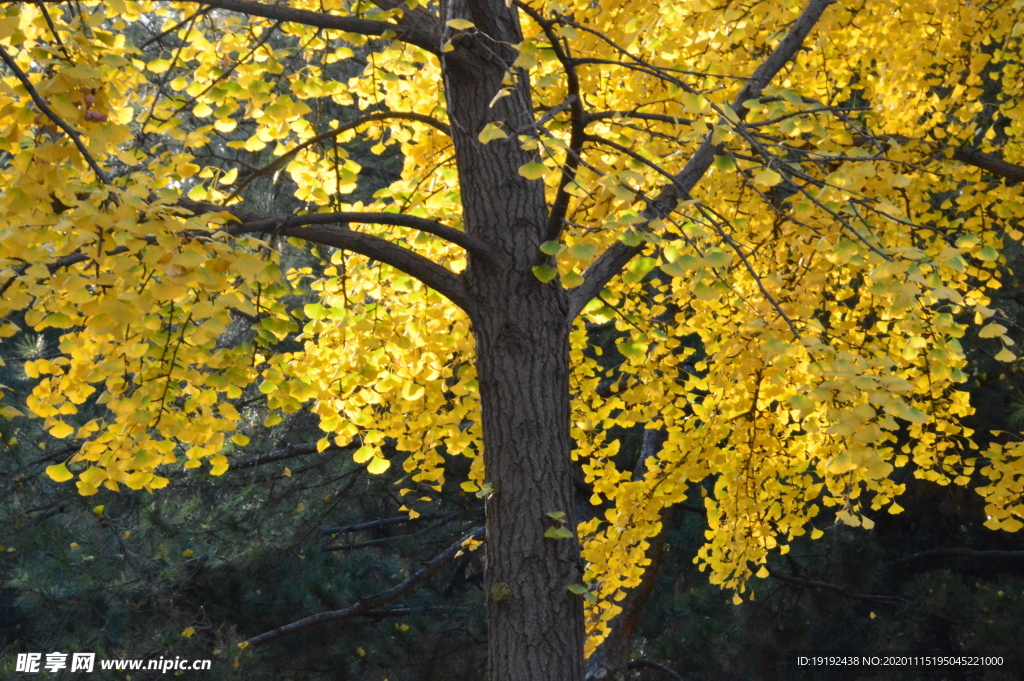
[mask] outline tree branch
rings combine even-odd
[[[1024,559],[1024,551],[1018,550],[977,550],[962,548],[938,548],[913,554],[889,561],[888,565],[897,565],[909,563],[921,560],[952,558],[965,558],[986,560],[999,559]]]
[[[1010,163],[993,154],[984,152],[972,147],[940,145],[938,150],[951,149],[952,159],[978,168],[1005,179],[1011,184],[1024,183],[1024,166]],[[854,137],[854,143],[859,144],[870,141],[875,144],[880,144],[890,140],[902,145],[921,140],[917,140],[901,135],[887,135],[881,134]],[[925,145],[935,143],[924,141]]]
[[[449,270],[410,250],[375,236],[352,230],[344,226],[352,222],[384,224],[413,228],[442,237],[485,258],[490,257],[490,249],[467,234],[428,219],[397,213],[342,212],[318,214],[274,216],[243,209],[181,199],[177,205],[195,214],[227,212],[241,222],[223,226],[222,231],[231,235],[254,234],[276,234],[304,239],[310,242],[359,253],[392,266],[436,290],[468,313],[473,304],[460,277]]]
[[[430,530],[436,529],[457,518],[459,513],[451,513],[437,518],[428,525],[424,527],[420,527],[411,532],[358,542],[323,547],[323,552],[329,552],[350,551],[384,544],[419,535]],[[422,516],[415,519],[410,519],[410,522],[414,522],[424,517]],[[329,540],[335,538],[335,534],[330,536]]]
[[[757,98],[766,85],[797,53],[806,37],[829,5],[837,0],[811,0],[791,28],[787,35],[748,80],[733,102],[732,108],[741,122],[747,113],[746,101]],[[675,207],[678,201],[685,198],[710,167],[720,145],[714,144],[710,132],[684,167],[647,207],[643,213],[642,229],[653,220],[666,217]],[[617,241],[605,251],[584,273],[584,283],[571,291],[570,306],[570,319],[576,316],[630,260],[641,252],[645,245],[629,246]]]
[[[279,5],[267,4],[253,0],[177,0],[183,4],[196,4],[243,14],[330,30],[336,30],[359,34],[371,37],[393,37],[403,42],[419,47],[432,54],[440,56],[440,37],[424,31],[419,27],[379,21],[333,15]]]
[[[213,8],[205,7],[198,10],[186,18],[156,35],[139,46],[138,50],[143,50],[155,42],[158,42],[168,35],[177,31],[197,17],[210,11]]]
[[[471,539],[479,539],[484,533],[484,528],[478,528],[458,540],[412,575],[392,589],[360,601],[346,608],[316,614],[256,636],[245,641],[248,647],[257,647],[286,635],[297,632],[312,626],[341,620],[370,613],[402,596],[437,572],[443,565],[451,560],[462,548],[464,542]]]
[[[901,597],[871,594],[863,594],[852,592],[846,587],[830,583],[800,578],[795,576],[776,573],[771,573],[770,577],[779,581],[801,587],[827,590],[836,593],[846,599],[892,606],[899,605],[907,605],[911,602]]]
[[[452,518],[456,514],[444,514],[437,513],[433,514],[423,514],[414,519],[406,515],[372,521],[349,526],[345,526],[322,529],[321,534],[330,535],[353,533],[370,529],[377,529],[397,525],[415,523],[434,520]]]
[[[660,122],[682,126],[693,126],[694,120],[674,116],[633,111],[619,110],[621,111],[602,111],[589,113],[585,117],[585,121],[588,123],[609,118],[625,118]]]
[[[542,14],[521,0],[515,0],[515,4],[541,27],[566,75],[567,93],[563,104],[549,111],[546,115],[553,117],[564,104],[570,111],[570,137],[556,195],[551,206],[545,240],[554,242],[560,238],[571,199],[568,188],[575,179],[579,167],[584,137],[585,122],[580,82],[575,66],[569,54],[567,45],[562,45],[554,27],[560,19],[545,20]]]
[[[953,159],[979,168],[1006,179],[1014,184],[1024,182],[1024,167],[1009,163],[991,154],[987,154],[976,149],[965,147],[953,147]]]
[[[229,463],[229,470],[233,471],[242,470],[312,454],[320,453],[315,443],[311,444],[290,445],[267,454],[262,454],[243,461]],[[344,448],[333,445],[321,451],[326,452],[338,451]]]
[[[228,225],[225,230],[230,233],[267,232],[298,227],[318,225],[359,224],[375,224],[390,225],[409,228],[434,235],[463,248],[484,260],[492,260],[492,251],[487,245],[468,234],[429,219],[397,213],[349,212],[335,212],[292,216],[267,216],[259,220],[248,220],[239,225]]]
[[[382,218],[391,214],[335,214],[292,216],[279,221],[265,220],[224,226],[224,232],[234,235],[253,233],[278,234],[357,253],[389,265],[417,279],[429,287],[436,290],[464,310],[470,313],[472,302],[461,278],[456,274],[425,257],[403,247],[372,235],[352,230],[342,225],[348,220],[370,222],[369,216],[376,215]],[[383,224],[394,224],[398,221],[388,221]]]
[[[38,108],[63,131],[69,136],[99,180],[104,184],[110,185],[113,181],[99,166],[83,143],[80,134],[59,116],[49,107],[33,85],[28,77],[4,48],[0,45],[0,58],[12,71],[16,77],[22,84]]]
[[[432,220],[401,213],[367,212],[340,212],[299,215],[276,215],[247,210],[238,206],[226,207],[211,203],[180,199],[177,205],[197,215],[218,212],[228,212],[242,224],[227,225],[223,231],[232,234],[277,232],[282,229],[313,225],[333,225],[354,223],[391,225],[409,228],[431,234],[463,248],[484,260],[490,261],[494,253],[485,243],[466,233]]]
[[[270,233],[296,237],[312,242],[358,253],[393,266],[439,292],[464,310],[470,311],[471,301],[459,276],[419,254],[375,236],[355,231],[343,226],[351,222],[384,224],[412,228],[443,238],[486,260],[490,260],[492,252],[489,247],[468,234],[428,219],[397,213],[369,213],[357,212],[277,216],[248,210],[237,206],[225,207],[181,198],[176,205],[195,215],[220,212],[227,212],[240,222],[224,226],[221,231],[233,235],[256,233]],[[89,260],[90,256],[79,251],[58,258],[47,265],[50,275],[63,268]],[[27,269],[27,265],[0,285],[0,295]],[[125,245],[105,252],[108,257],[129,251]]]

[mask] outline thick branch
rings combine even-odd
[[[382,593],[357,602],[349,607],[339,610],[323,612],[261,634],[245,641],[249,647],[257,647],[286,635],[297,632],[312,626],[367,614],[395,600],[411,590],[434,574],[445,564],[454,558],[461,549],[464,542],[470,539],[479,539],[484,533],[484,528],[478,528],[453,544],[401,583],[389,590]]]
[[[334,212],[293,216],[282,216],[264,215],[257,219],[252,219],[252,214],[239,225],[228,225],[224,231],[234,234],[261,232],[274,232],[282,229],[318,225],[377,224],[399,226],[413,229],[431,234],[463,248],[484,260],[490,260],[492,252],[487,245],[466,233],[429,219],[397,213],[349,212]],[[220,208],[230,212],[230,208]]]
[[[406,22],[394,23],[333,15],[279,5],[267,4],[253,0],[180,0],[184,3],[195,4],[273,20],[310,26],[322,29],[336,30],[373,37],[392,37],[420,48],[435,55],[440,55],[440,37],[424,31],[421,27],[411,26]]]
[[[965,147],[953,147],[953,159],[974,166],[1015,183],[1024,182],[1024,167],[1009,163],[993,155],[982,152],[976,149]]]
[[[238,219],[239,223],[224,226],[223,231],[231,235],[252,234],[275,234],[300,238],[310,242],[355,252],[395,267],[441,293],[455,304],[468,311],[472,304],[460,277],[451,271],[412,251],[375,236],[348,229],[346,225],[352,222],[394,225],[418,229],[444,238],[486,258],[491,254],[487,247],[465,233],[427,219],[396,213],[343,212],[320,214],[274,216],[234,207],[226,207],[183,199],[178,202],[179,206],[195,214],[226,212]]]
[[[45,102],[24,72],[4,48],[0,45],[0,58],[12,71],[16,77],[22,84],[38,108],[56,125],[69,136],[99,180],[104,184],[110,185],[113,181],[99,166],[93,158],[83,142],[79,133],[53,111]]]
[[[489,259],[492,253],[486,245],[465,233],[427,219],[403,214],[350,212],[293,216],[274,216],[241,208],[237,206],[226,207],[181,198],[176,205],[194,214],[227,212],[240,221],[224,227],[222,231],[234,235],[258,233],[292,236],[312,242],[358,253],[393,266],[441,293],[465,310],[469,311],[470,301],[460,277],[449,270],[414,252],[375,236],[351,230],[343,226],[351,222],[384,224],[412,228],[438,236],[464,248],[483,259]],[[85,253],[79,251],[59,258],[47,265],[50,275],[61,269],[91,259]],[[6,290],[23,272],[25,267],[0,285],[0,293]],[[106,252],[108,257],[129,251],[126,246],[120,246]]]
[[[809,4],[792,26],[788,34],[748,80],[731,106],[741,122],[748,111],[743,102],[757,98],[768,83],[796,54],[806,37],[825,11],[836,0],[810,0]],[[719,148],[713,141],[710,132],[684,167],[648,206],[643,213],[644,222],[641,229],[653,220],[666,217],[681,199],[685,199],[710,167]],[[584,273],[585,282],[573,290],[570,305],[570,319],[579,313],[629,261],[643,250],[644,244],[630,247],[618,241],[607,249]]]
[[[972,147],[958,146],[952,147],[941,145],[939,149],[952,149],[952,159],[973,166],[1005,179],[1011,184],[1024,183],[1024,166],[1010,163],[993,154],[984,152]],[[900,135],[882,135],[860,136],[854,138],[855,144],[861,144],[866,142],[881,143],[891,140],[903,145],[916,141],[914,139]],[[925,144],[934,144],[929,142]]]
[[[571,112],[570,125],[570,138],[556,195],[550,210],[546,240],[559,240],[571,199],[568,188],[575,179],[579,166],[583,143],[585,125],[583,103],[579,78],[575,66],[570,57],[567,44],[563,46],[555,29],[558,19],[545,20],[542,14],[524,2],[516,1],[516,5],[540,25],[566,75],[567,87],[567,94],[563,104],[567,106]],[[560,107],[556,107],[546,115],[553,116]]]
[[[467,312],[472,308],[472,302],[460,277],[451,271],[412,251],[375,236],[352,230],[337,223],[346,219],[340,214],[296,216],[279,221],[267,220],[225,226],[224,231],[234,235],[251,233],[276,234],[298,238],[314,243],[354,252],[387,264],[417,279],[429,287],[436,290]],[[311,218],[334,218],[327,224]],[[354,213],[348,216],[362,215]],[[360,218],[350,218],[354,221]]]

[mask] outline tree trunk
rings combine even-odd
[[[548,218],[543,182],[520,177],[517,169],[536,158],[519,147],[518,134],[533,131],[533,113],[527,77],[509,69],[517,54],[513,46],[522,41],[517,12],[501,0],[450,0],[442,5],[442,20],[466,19],[474,23],[474,30],[452,34],[452,50],[442,58],[445,89],[461,187],[465,231],[488,245],[494,256],[488,261],[470,256],[465,278],[476,347],[483,430],[486,481],[493,491],[486,500],[486,578],[490,681],[582,681],[583,624],[582,599],[566,589],[581,578],[579,546],[576,540],[569,416],[569,299],[557,283],[541,284],[530,269],[538,264]],[[483,144],[476,137],[488,123],[499,123],[509,137]],[[546,529],[563,525],[573,532],[573,538],[545,538]],[[566,514],[561,522],[546,515],[554,511]],[[510,95],[494,99],[506,87]]]
[[[486,478],[493,490],[486,503],[487,527],[485,580],[491,681],[581,681],[583,674],[583,617],[580,597],[569,592],[567,586],[581,581],[580,557],[577,539],[544,537],[549,527],[575,528],[569,430],[568,341],[564,312],[557,298],[534,281],[522,281],[528,292],[492,309],[474,321],[484,430]],[[552,512],[565,513],[562,522],[546,515]]]

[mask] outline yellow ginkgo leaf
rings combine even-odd
[[[374,475],[378,475],[383,473],[389,469],[390,465],[390,461],[381,457],[374,457],[372,459],[367,467],[368,472]]]
[[[69,436],[74,433],[75,428],[64,422],[58,422],[57,424],[50,428],[49,433],[56,438],[64,438]]]
[[[482,144],[486,144],[494,140],[507,138],[508,136],[502,128],[500,122],[493,122],[487,124],[480,132],[477,137]]]
[[[377,456],[377,451],[372,447],[364,445],[356,450],[353,454],[353,461],[357,464],[362,464]]]
[[[543,179],[548,169],[542,163],[534,161],[523,165],[518,170],[518,174],[528,179],[533,180]]]
[[[44,470],[48,476],[57,482],[64,482],[74,477],[72,473],[67,469],[66,464],[62,463],[49,466]]]
[[[762,186],[771,187],[780,183],[783,179],[781,175],[774,170],[766,168],[755,175],[753,179],[754,183]]]

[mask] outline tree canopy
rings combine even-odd
[[[770,554],[834,521],[870,529],[878,512],[900,513],[898,468],[935,483],[973,486],[982,496],[991,530],[1024,527],[1024,451],[1006,437],[980,449],[967,418],[965,334],[989,339],[998,362],[1017,362],[998,299],[1003,249],[1022,237],[1021,19],[1019,3],[806,2],[448,1],[110,2],[5,2],[0,28],[0,336],[38,332],[56,338],[57,352],[24,364],[35,385],[25,406],[55,436],[77,444],[48,474],[90,496],[102,487],[159,490],[174,465],[225,474],[254,400],[265,400],[267,426],[308,406],[320,417],[321,449],[346,446],[371,475],[402,466],[405,511],[422,514],[444,484],[449,457],[469,457],[469,476],[453,483],[486,499],[491,678],[573,678],[583,659],[548,665],[564,647],[598,647],[628,590],[640,584],[666,509],[699,490],[707,510],[706,543],[695,557],[714,583],[751,596]],[[353,197],[364,169],[350,157],[357,139],[402,168],[370,196]],[[638,426],[652,434],[639,462],[619,456],[623,434]],[[312,258],[281,259],[284,242],[307,244]],[[78,419],[84,404],[103,406],[102,417]]]

